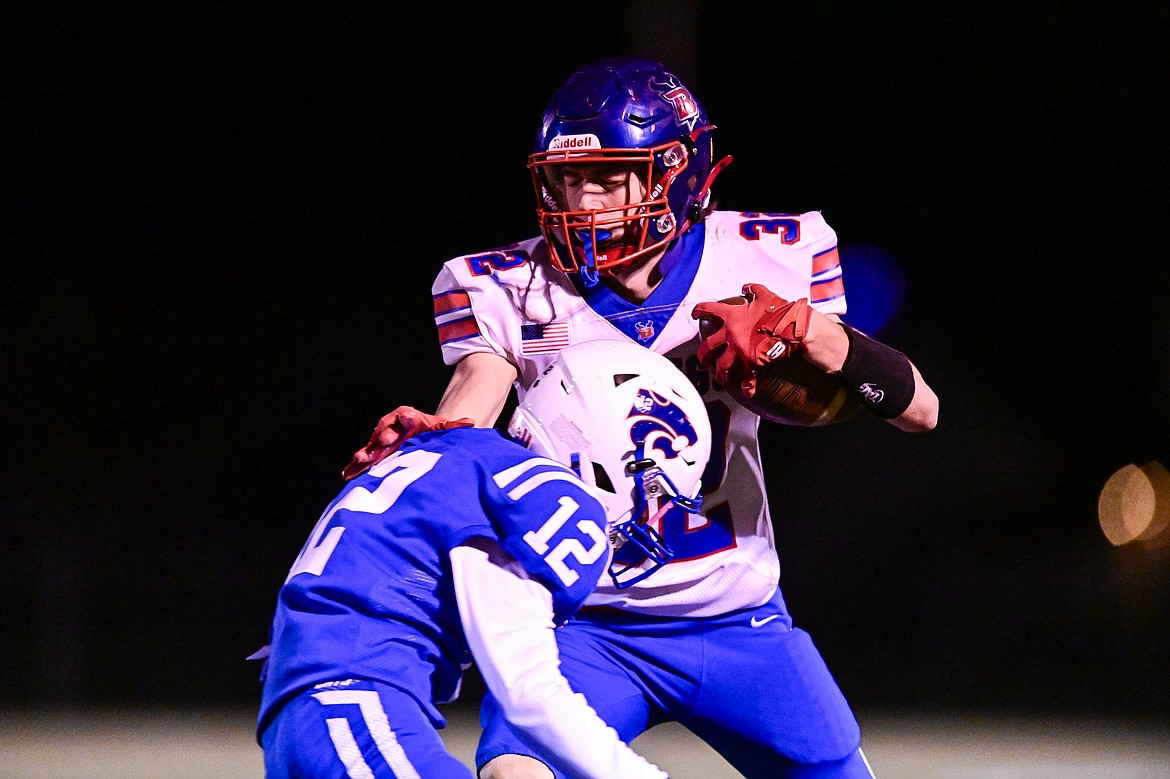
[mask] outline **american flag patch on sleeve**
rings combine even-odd
[[[559,351],[569,345],[569,326],[567,321],[546,324],[534,323],[521,324],[522,354],[526,355],[551,353]]]

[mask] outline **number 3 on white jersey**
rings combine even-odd
[[[378,476],[380,471],[387,474],[373,491],[360,486],[355,486],[343,495],[341,499],[329,507],[316,524],[310,537],[290,570],[285,582],[304,572],[319,577],[345,531],[345,526],[337,526],[325,531],[334,515],[341,509],[378,515],[389,509],[412,483],[430,471],[440,459],[440,454],[422,450],[416,450],[387,460],[377,466],[371,473]]]
[[[560,508],[536,531],[527,531],[522,538],[535,551],[542,556],[566,587],[573,585],[579,578],[579,574],[565,563],[565,559],[570,556],[583,565],[593,564],[608,548],[608,540],[603,532],[593,523],[586,520],[577,521],[576,526],[593,543],[587,550],[578,538],[565,538],[549,551],[548,542],[577,510],[580,506],[572,498],[564,496],[559,499]]]

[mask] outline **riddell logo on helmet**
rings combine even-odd
[[[553,138],[549,144],[549,151],[555,151],[594,148],[600,148],[601,144],[599,138],[593,134],[575,134],[573,135],[559,135]]]

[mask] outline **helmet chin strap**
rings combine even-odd
[[[582,241],[582,250],[586,261],[579,269],[582,284],[589,289],[595,288],[600,282],[599,272],[597,268],[594,248],[596,244],[609,240],[612,236],[612,232],[601,228],[596,228],[590,231],[584,230],[578,231]]]

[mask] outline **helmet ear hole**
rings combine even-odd
[[[612,494],[616,494],[615,488],[607,473],[600,463],[594,462],[593,467],[594,478],[596,487],[604,491]]]
[[[615,387],[619,387],[623,384],[638,377],[639,374],[625,373],[620,374],[615,374],[613,377]]]

